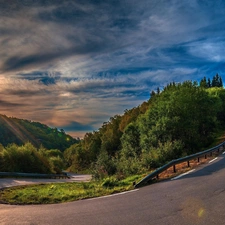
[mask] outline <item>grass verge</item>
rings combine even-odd
[[[136,175],[119,181],[114,177],[110,177],[100,181],[83,182],[79,183],[75,182],[71,183],[58,183],[44,184],[23,186],[19,186],[0,190],[0,203],[11,204],[50,204],[67,202],[84,199],[102,196],[121,192],[133,189],[133,182],[141,178],[141,175]]]

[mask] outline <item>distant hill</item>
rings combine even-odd
[[[18,145],[21,145],[27,142],[29,142],[33,145],[38,148],[42,145],[44,147],[48,149],[58,149],[63,151],[71,145],[79,142],[79,140],[75,139],[69,135],[64,132],[64,130],[59,130],[56,128],[51,128],[46,125],[40,123],[27,120],[10,117],[5,116],[0,114],[0,142],[3,146],[7,146],[9,144],[14,143]]]

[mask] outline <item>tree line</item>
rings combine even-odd
[[[213,75],[212,82],[209,77],[208,80],[205,76],[202,80],[201,78],[200,85],[200,86],[204,88],[219,87],[223,87],[223,84],[222,77],[217,74],[214,77]]]

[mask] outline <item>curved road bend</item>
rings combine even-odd
[[[191,173],[178,179],[158,183],[127,193],[111,196],[99,198],[84,200],[68,203],[48,205],[18,206],[4,205],[0,205],[0,225],[59,225],[96,225],[135,225],[139,224],[144,225],[224,225],[225,221],[225,155],[220,155],[218,159],[208,164],[202,165]]]

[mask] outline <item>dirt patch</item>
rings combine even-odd
[[[158,176],[157,180],[163,180],[167,179],[172,178],[195,168],[202,164],[204,164],[208,162],[219,155],[222,154],[223,150],[223,148],[221,148],[219,152],[217,151],[211,154],[210,153],[205,156],[202,156],[198,158],[188,161],[190,162],[185,162],[175,165],[175,173],[174,171],[174,167],[172,166],[160,174]]]

